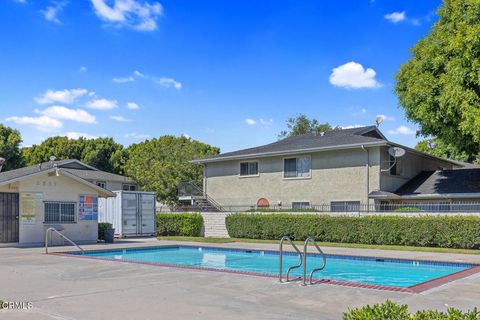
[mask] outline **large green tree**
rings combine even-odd
[[[177,194],[177,188],[180,182],[193,182],[199,185],[202,183],[203,171],[201,166],[189,163],[192,159],[215,155],[219,153],[220,149],[185,137],[164,136],[132,145],[126,149],[126,162],[124,168],[126,175],[131,177],[137,181],[142,189],[156,192],[158,200],[172,205],[178,201]]]
[[[398,94],[400,106],[404,108],[408,119],[420,125],[420,135],[425,137],[432,136],[437,137],[443,144],[451,146],[460,154],[466,154],[468,162],[474,160],[480,151],[480,0],[445,0],[438,10],[439,18],[426,37],[418,42],[412,50],[412,56],[409,61],[402,66],[396,77],[396,93]]]
[[[5,158],[5,163],[3,164],[2,171],[6,171],[18,168],[23,166],[23,159],[21,155],[20,147],[19,147],[22,141],[20,133],[16,130],[5,126],[0,123],[0,157]]]
[[[423,140],[417,143],[414,149],[427,153],[431,154],[438,157],[447,158],[462,161],[469,161],[469,155],[464,151],[460,151],[450,144],[444,142],[438,138],[428,140]],[[431,144],[435,144],[432,146]]]
[[[122,173],[122,165],[121,161],[123,157],[123,146],[117,143],[111,138],[107,138],[85,139],[87,138],[72,139],[57,136],[46,139],[41,144],[30,147],[23,150],[23,155],[27,165],[30,165],[48,161],[51,155],[55,156],[57,160],[72,159],[77,159],[85,163],[107,172]]]
[[[328,122],[324,123],[320,123],[317,119],[309,119],[305,114],[300,114],[295,117],[290,118],[286,120],[287,130],[282,131],[278,136],[279,139],[283,139],[292,136],[300,135],[315,132],[324,132],[339,129],[339,127],[333,128]]]

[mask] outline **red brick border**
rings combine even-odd
[[[468,269],[463,270],[408,287],[402,287],[382,285],[378,285],[327,279],[321,279],[313,283],[315,284],[329,284],[350,287],[400,292],[413,293],[419,293],[442,285],[474,274],[480,272],[480,265],[476,265]],[[67,253],[57,252],[49,254],[60,256],[71,257],[73,256],[81,258],[98,260],[119,262],[145,265],[183,269],[220,272],[234,274],[246,275],[272,278],[276,278],[279,276],[269,274],[231,270],[212,268],[159,263],[138,261],[132,261],[109,258],[104,258]],[[115,249],[95,250],[92,251],[129,250],[124,248],[119,248]],[[221,247],[209,247],[207,248],[226,249]],[[163,247],[178,247],[176,246],[168,245]],[[261,250],[264,251],[270,251],[275,252],[272,250]],[[447,262],[445,261],[435,261],[438,262]],[[143,248],[134,248],[138,250]]]

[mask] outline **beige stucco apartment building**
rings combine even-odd
[[[451,160],[435,157],[388,141],[376,126],[366,127],[294,136],[263,146],[222,154],[213,157],[192,161],[204,166],[203,193],[222,207],[265,207],[306,208],[316,205],[326,205],[334,208],[357,207],[361,204],[368,204],[400,201],[404,195],[394,193],[426,172],[449,172],[462,168],[464,164]],[[404,155],[396,158],[391,156],[389,150],[393,146],[406,151]],[[460,193],[455,196],[465,196],[466,192],[459,189]],[[435,194],[427,200],[434,201]],[[476,193],[476,199],[480,199],[480,193]],[[414,195],[410,195],[409,201],[413,201]],[[474,190],[480,192],[479,186]],[[443,196],[438,194],[439,200]]]
[[[75,242],[82,243],[96,242],[98,237],[98,197],[114,197],[115,195],[111,190],[129,190],[137,188],[135,182],[128,178],[98,170],[77,160],[64,160],[41,164],[0,173],[0,242],[17,242],[23,244],[44,242],[46,230],[53,227]]]

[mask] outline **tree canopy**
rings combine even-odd
[[[440,145],[457,150],[453,155],[462,157],[467,154],[467,161],[472,161],[477,158],[480,150],[480,2],[476,0],[445,0],[438,10],[439,18],[426,37],[418,42],[411,51],[413,55],[408,62],[402,65],[396,77],[396,92],[399,98],[400,106],[405,110],[407,119],[419,124],[420,128],[419,135],[427,137],[431,136],[437,137]]]
[[[451,159],[468,162],[469,160],[469,155],[464,151],[460,151],[450,144],[443,142],[440,138],[436,138],[431,140],[423,140],[417,143],[415,147],[417,150],[434,155],[434,156]],[[436,146],[432,148],[428,146],[430,142],[434,142]]]
[[[122,169],[122,160],[123,146],[117,143],[111,138],[107,138],[85,139],[87,138],[72,139],[58,136],[45,139],[41,144],[30,147],[23,150],[23,156],[27,165],[31,165],[43,162],[49,161],[50,156],[55,156],[57,160],[72,159],[77,159],[85,163],[107,172],[121,173]]]
[[[19,168],[23,166],[23,160],[20,149],[20,144],[22,141],[20,133],[16,130],[5,126],[0,123],[0,156],[6,160],[2,167],[2,171],[7,171],[13,169]]]
[[[192,164],[188,161],[198,158],[215,155],[220,152],[219,148],[208,145],[198,141],[189,139],[185,137],[164,136],[132,145],[126,149],[126,161],[124,166],[125,174],[137,181],[142,189],[147,190],[155,191],[157,195],[157,199],[168,204],[173,204],[178,201],[177,194],[177,188],[180,182],[193,182],[201,186],[202,184],[203,170],[202,166]]]
[[[340,129],[337,127],[333,128],[328,122],[324,123],[320,123],[317,119],[309,119],[305,114],[300,114],[295,117],[290,118],[286,120],[287,130],[281,132],[277,138],[282,139],[292,136],[300,135],[315,132],[323,132]]]

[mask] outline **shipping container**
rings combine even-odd
[[[135,236],[153,236],[156,234],[155,203],[155,193],[151,192],[131,191],[113,191],[117,196],[113,198],[99,199],[98,216],[98,221],[111,223],[115,229],[115,235],[120,237]]]

